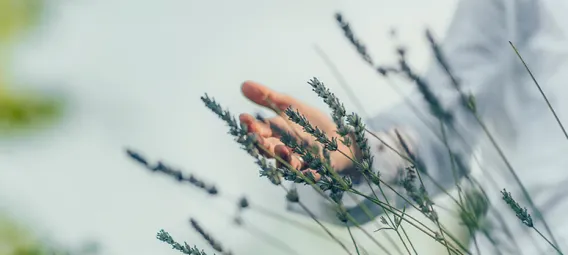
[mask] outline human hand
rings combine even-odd
[[[302,102],[290,96],[275,91],[254,81],[245,81],[242,86],[242,93],[251,101],[259,105],[273,110],[277,116],[263,120],[265,121],[258,120],[250,114],[244,113],[239,116],[241,123],[245,124],[249,132],[257,135],[259,145],[263,147],[264,155],[270,158],[277,156],[285,161],[297,170],[306,171],[312,171],[317,179],[319,177],[314,170],[306,168],[300,156],[292,152],[290,148],[284,145],[280,140],[280,131],[286,132],[294,136],[295,138],[312,146],[317,146],[321,149],[322,145],[316,141],[314,137],[304,131],[302,127],[290,121],[283,111],[289,107],[300,112],[311,124],[326,133],[329,139],[334,137],[339,138],[336,125],[329,116],[321,111]],[[338,172],[350,168],[353,162],[339,151],[345,152],[356,151],[356,147],[349,148],[342,143],[338,143],[338,151],[330,152],[330,159],[332,167]]]

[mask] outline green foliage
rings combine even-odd
[[[39,95],[29,92],[25,94],[12,94],[4,95],[0,94],[0,138],[3,137],[27,133],[53,125],[63,117],[64,108],[65,104],[63,100],[58,98],[45,95]]]
[[[70,249],[56,245],[51,242],[39,238],[38,234],[21,222],[12,217],[6,213],[0,212],[0,255],[94,255],[99,253],[99,247],[97,243],[86,243],[81,245],[75,249]]]

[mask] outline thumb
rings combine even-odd
[[[241,88],[243,95],[253,102],[259,105],[269,108],[278,113],[278,111],[283,111],[290,106],[299,107],[299,102],[291,97],[275,91],[259,83],[252,81],[247,81],[242,84]]]

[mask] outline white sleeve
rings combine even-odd
[[[489,122],[496,119],[503,121],[509,113],[501,103],[505,84],[509,78],[503,59],[511,57],[512,51],[508,42],[510,33],[515,33],[516,43],[521,44],[530,37],[534,29],[532,25],[511,23],[508,14],[509,7],[503,0],[461,0],[458,5],[445,39],[440,45],[441,49],[455,76],[459,77],[464,92],[474,95],[479,115]],[[412,107],[405,103],[398,104],[371,120],[368,124],[369,128],[394,144],[397,140],[393,130],[398,128],[407,139],[414,152],[424,163],[429,174],[446,189],[454,185],[454,178],[447,148],[440,139],[441,135],[440,122],[428,110],[428,105],[420,93],[416,92],[409,97]],[[424,78],[445,109],[450,109],[454,118],[455,126],[459,136],[451,130],[446,130],[449,143],[453,151],[461,156],[464,164],[468,166],[477,139],[482,131],[470,112],[464,108],[444,69],[434,60]],[[373,151],[375,171],[379,171],[384,181],[395,182],[398,170],[405,166],[405,162],[387,149],[383,149],[381,143],[374,137],[368,136]],[[337,223],[330,204],[312,191],[307,187],[299,187],[300,198],[322,219]],[[344,202],[349,209],[349,213],[361,224],[371,220],[345,195]],[[430,182],[426,182],[426,188],[432,197],[441,191],[434,187]],[[372,194],[366,182],[362,182],[354,188]],[[374,217],[382,213],[381,209],[369,203]],[[303,213],[301,208],[291,205],[288,210]]]

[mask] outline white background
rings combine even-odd
[[[217,184],[221,192],[236,197],[245,193],[252,201],[284,212],[284,200],[281,190],[259,178],[257,169],[226,133],[225,125],[204,107],[199,97],[207,92],[235,114],[259,109],[242,97],[239,90],[241,82],[249,79],[256,80],[325,109],[305,82],[314,75],[328,85],[344,102],[349,109],[356,110],[312,46],[316,43],[333,59],[369,113],[376,113],[399,98],[360,58],[336,25],[333,15],[337,10],[342,12],[377,62],[391,63],[395,59],[394,44],[388,35],[391,28],[397,28],[400,40],[410,49],[410,59],[417,69],[423,71],[428,64],[429,52],[423,36],[426,25],[442,38],[455,6],[455,0],[424,1],[420,0],[303,1],[261,0],[217,1],[171,0],[80,0],[76,1],[51,1],[42,27],[18,46],[13,55],[14,78],[17,84],[64,94],[70,101],[70,112],[63,123],[39,134],[1,142],[0,165],[0,205],[33,224],[39,232],[67,245],[93,239],[102,242],[104,254],[177,254],[155,239],[155,233],[163,227],[178,239],[209,248],[189,227],[188,216],[196,217],[207,230],[238,254],[277,254],[268,245],[250,246],[256,240],[246,233],[233,227],[229,216],[235,209],[234,205],[218,199],[213,199],[190,187],[177,185],[173,180],[146,172],[126,158],[123,149],[130,146],[155,159],[162,159]],[[271,230],[272,221],[255,215],[248,220],[257,226]]]

